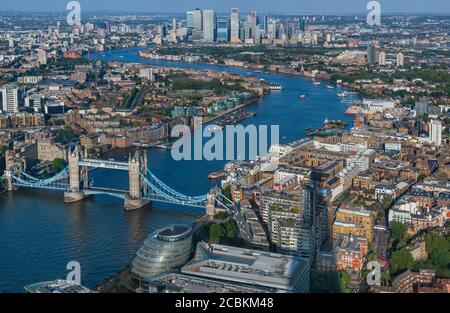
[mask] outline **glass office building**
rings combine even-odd
[[[230,22],[229,18],[225,17],[218,17],[217,20],[217,41],[220,42],[228,42],[230,39]]]
[[[130,268],[130,272],[133,279],[137,282],[147,282],[153,276],[170,271],[185,264],[188,260],[192,249],[192,228],[187,225],[171,225],[173,226],[158,230],[153,233],[146,238],[138,250]]]

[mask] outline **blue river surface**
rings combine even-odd
[[[101,196],[73,204],[64,204],[62,193],[37,190],[21,189],[12,193],[0,194],[0,292],[21,292],[26,284],[66,277],[67,273],[66,266],[69,261],[75,260],[81,263],[82,285],[92,287],[127,266],[131,261],[142,240],[155,229],[174,223],[192,223],[203,213],[202,209],[155,203],[149,208],[132,212],[124,212],[122,200]],[[341,88],[328,89],[325,84],[313,85],[312,80],[301,77],[269,72],[230,67],[167,61],[157,61],[140,58],[137,53],[141,48],[132,48],[92,54],[91,58],[102,58],[106,61],[145,63],[150,65],[223,71],[244,75],[252,75],[283,86],[283,91],[275,91],[248,107],[248,111],[259,112],[256,116],[241,122],[244,126],[249,124],[262,125],[280,124],[280,143],[286,143],[305,136],[305,129],[321,127],[325,118],[349,121],[343,114],[346,108],[337,95]],[[149,167],[154,174],[173,188],[185,194],[196,196],[206,194],[212,186],[207,177],[209,173],[223,168],[225,161],[175,161],[172,157],[170,151],[149,149]],[[97,186],[128,189],[127,173],[107,170],[97,170],[89,173]],[[128,155],[128,151],[116,151],[109,156],[124,161]],[[302,102],[298,97],[303,94],[308,95]]]

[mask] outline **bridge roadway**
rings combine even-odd
[[[79,162],[79,166],[83,166],[93,168],[99,168],[112,169],[128,171],[129,170],[129,166],[127,162],[122,162],[105,160],[87,159],[81,159]]]

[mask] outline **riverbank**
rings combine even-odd
[[[231,109],[219,114],[216,116],[210,119],[203,121],[204,124],[208,124],[213,122],[224,117],[233,113],[250,105],[255,103],[261,99],[259,98],[251,98],[253,99],[245,100],[243,104],[237,106]],[[261,96],[264,97],[265,95]]]
[[[132,212],[123,212],[123,200],[100,196],[70,205],[63,202],[63,196],[60,192],[25,190],[18,192],[8,192],[0,195],[0,249],[4,261],[0,269],[0,291],[21,292],[24,286],[33,282],[49,280],[66,276],[66,263],[76,259],[82,266],[84,286],[92,287],[126,267],[133,258],[143,240],[153,231],[171,224],[192,224],[205,212],[200,209],[155,202],[151,208]],[[346,107],[335,94],[323,86],[314,86],[311,80],[297,76],[263,71],[250,73],[256,77],[284,87],[282,91],[269,93],[258,101],[247,106],[248,110],[259,114],[242,122],[243,125],[280,125],[280,144],[286,144],[306,135],[305,129],[322,127],[324,119],[334,120],[343,119],[350,123],[350,118],[343,117]],[[222,170],[227,161],[223,160],[211,161],[177,161],[173,159],[170,151],[159,149],[148,149],[148,168],[160,179],[176,190],[192,196],[206,193],[216,184],[207,178],[210,173]],[[92,55],[91,59],[100,58],[106,62],[111,61],[146,64],[150,66],[163,66],[227,72],[243,76],[248,75],[246,70],[237,68],[170,62],[151,62],[137,56],[137,48],[111,51]],[[126,189],[127,172],[99,169],[89,174],[98,186],[119,189]],[[111,151],[107,157],[125,161],[128,156],[128,151]],[[310,95],[303,101],[298,101],[299,93]],[[15,243],[13,250],[11,242]]]
[[[200,56],[194,59],[192,56],[181,55],[181,56],[164,55],[152,53],[149,53],[145,50],[141,50],[136,54],[141,58],[150,60],[155,61],[178,62],[184,62],[192,64],[201,64],[213,66],[226,67],[231,67],[256,71],[265,71],[271,73],[278,73],[280,74],[297,76],[312,80],[319,81],[337,86],[338,84],[330,79],[327,79],[323,77],[317,77],[311,72],[307,72],[305,71],[301,72],[290,70],[285,69],[287,65],[280,66],[282,65],[277,66],[277,69],[271,69],[270,67],[247,63],[242,63],[242,65],[238,65],[242,62],[232,62],[228,64],[223,64],[215,60],[215,62],[202,62]]]

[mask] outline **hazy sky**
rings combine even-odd
[[[284,13],[301,14],[305,13],[322,14],[348,14],[361,13],[366,11],[366,6],[369,0],[79,0],[83,10],[90,11],[109,11],[113,10],[117,11],[158,12],[183,12],[196,7],[213,9],[219,12],[228,12],[231,7],[237,7],[246,12],[255,9],[259,12],[264,13]],[[390,13],[450,13],[450,0],[378,0],[381,4],[383,12]],[[0,11],[6,10],[9,11],[64,11],[65,7],[69,0],[17,0],[13,1],[1,0]]]

